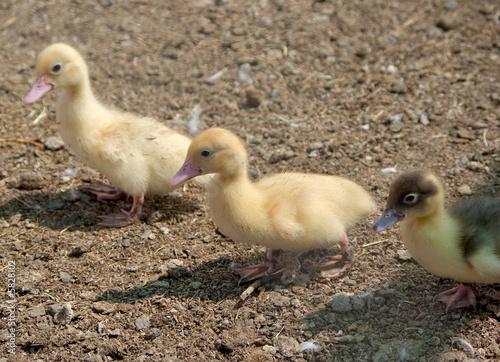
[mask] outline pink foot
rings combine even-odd
[[[122,209],[120,213],[104,216],[99,217],[104,221],[98,225],[109,227],[122,227],[136,222],[140,219],[141,213],[142,205],[144,201],[144,194],[133,195],[133,204],[132,209],[128,212]]]
[[[236,270],[235,269],[235,273],[241,276],[239,283],[253,280],[261,278],[267,276],[274,270],[276,266],[281,265],[280,255],[280,251],[276,250],[270,249],[267,254],[265,260],[260,264],[247,267]]]
[[[100,199],[112,200],[127,196],[127,194],[118,188],[112,185],[105,181],[99,179],[95,179],[90,186],[86,186],[82,188],[84,191],[88,191],[95,195]]]
[[[446,311],[453,309],[471,306],[471,305],[475,307],[476,303],[476,300],[470,284],[468,283],[463,283],[457,287],[446,291],[437,295],[436,300],[446,303]]]
[[[353,252],[345,232],[343,238],[339,242],[341,249],[341,255],[337,255],[328,257],[329,261],[319,264],[318,268],[324,270],[319,274],[324,278],[332,278],[330,279],[338,278],[344,276],[347,272],[353,265]],[[337,267],[340,263],[341,267]]]

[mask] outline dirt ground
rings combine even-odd
[[[477,194],[497,195],[500,188],[500,5],[498,1],[356,0],[349,1],[213,0],[164,1],[116,0],[0,1],[0,137],[36,141],[46,146],[45,152],[33,144],[0,141],[0,233],[1,287],[0,361],[281,361],[439,361],[500,360],[500,285],[476,285],[477,307],[446,312],[443,304],[433,300],[434,295],[457,283],[430,275],[407,255],[397,227],[373,236],[369,230],[385,204],[388,186],[396,174],[381,172],[387,167],[399,171],[427,167],[445,178],[449,202]],[[380,209],[348,233],[356,254],[356,263],[346,277],[329,281],[304,273],[290,283],[267,280],[244,301],[239,298],[250,284],[239,284],[234,268],[260,261],[265,255],[265,248],[241,244],[218,234],[206,206],[203,187],[192,187],[177,197],[147,197],[141,223],[111,230],[97,225],[99,215],[130,207],[130,199],[104,203],[79,190],[99,174],[80,162],[63,147],[55,123],[55,91],[27,108],[21,102],[35,80],[34,67],[37,54],[48,44],[64,41],[78,48],[88,61],[93,88],[102,100],[117,107],[161,120],[188,119],[189,111],[199,104],[204,127],[220,126],[234,131],[247,142],[252,177],[283,171],[315,172],[349,177],[370,190]],[[15,273],[15,302],[9,297],[8,273]],[[300,343],[313,341],[318,348],[300,351]],[[8,328],[9,316],[15,319],[15,342]]]

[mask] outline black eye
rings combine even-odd
[[[212,153],[211,151],[207,150],[202,150],[201,153],[202,156],[205,157],[209,157]]]
[[[418,197],[418,195],[414,194],[409,194],[404,197],[403,202],[407,204],[413,204],[417,201]]]
[[[62,67],[61,64],[56,64],[53,66],[52,67],[51,71],[54,73],[56,73],[60,71]]]

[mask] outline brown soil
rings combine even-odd
[[[44,151],[31,144],[0,142],[0,240],[2,321],[0,325],[1,361],[107,361],[120,360],[257,361],[436,360],[500,360],[500,285],[477,285],[478,307],[445,312],[444,305],[433,300],[434,294],[457,283],[430,275],[407,255],[396,228],[375,236],[369,232],[375,213],[349,233],[357,259],[348,276],[330,282],[305,274],[288,284],[279,280],[267,281],[243,303],[238,299],[249,284],[239,285],[234,267],[260,261],[265,254],[265,248],[240,244],[218,234],[210,218],[202,188],[191,187],[179,197],[147,197],[142,222],[118,230],[98,227],[98,215],[129,207],[131,201],[101,202],[78,190],[98,174],[60,147],[54,115],[56,91],[43,98],[48,116],[32,124],[44,108],[42,101],[25,108],[21,101],[35,79],[34,68],[37,53],[50,43],[62,41],[75,45],[88,60],[93,86],[100,98],[116,107],[161,119],[188,119],[188,110],[200,104],[205,127],[228,127],[246,140],[252,177],[289,170],[340,175],[354,179],[371,192],[382,210],[393,173],[381,173],[382,168],[394,167],[399,171],[421,167],[432,169],[445,178],[450,202],[474,194],[494,194],[499,191],[500,131],[500,7],[498,1],[378,1],[182,0],[162,1],[114,0],[28,1],[4,0],[0,2],[0,115],[1,137],[34,140],[52,148]],[[15,354],[9,354],[7,277],[10,262],[15,262]],[[297,352],[297,344],[312,340],[320,341],[320,350]],[[70,303],[54,318],[51,313],[63,304]],[[336,309],[335,302],[356,302]]]

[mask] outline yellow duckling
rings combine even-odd
[[[256,182],[250,182],[247,171],[247,153],[244,145],[238,137],[229,131],[218,128],[211,128],[195,137],[187,153],[186,162],[169,183],[173,187],[194,177],[207,174],[216,174],[208,184],[207,200],[213,220],[222,233],[236,241],[262,245],[271,248],[264,263],[239,270],[242,280],[248,281],[268,275],[276,265],[281,264],[278,258],[280,250],[299,252],[303,252],[319,248],[328,248],[336,244],[340,244],[342,255],[330,257],[330,261],[322,264],[322,276],[332,278],[342,276],[352,262],[351,257],[352,252],[346,233],[355,223],[375,210],[375,206],[369,194],[360,186],[352,181],[340,177],[316,174],[286,173],[264,177]],[[342,261],[343,267],[335,268]]]
[[[93,94],[90,84],[87,65],[81,55],[71,46],[60,43],[45,48],[38,57],[36,65],[37,80],[23,101],[25,105],[32,103],[53,89],[61,88],[57,104],[56,118],[60,134],[70,152],[74,154],[87,164],[103,173],[112,184],[98,180],[86,189],[103,199],[116,199],[126,195],[133,196],[133,205],[130,211],[102,217],[104,226],[122,226],[138,221],[140,217],[145,194],[165,195],[172,191],[168,184],[174,174],[182,164],[191,140],[187,137],[174,131],[161,122],[112,109],[101,104]]]
[[[432,173],[423,171],[410,171],[402,174],[393,181],[390,187],[386,210],[373,226],[373,231],[377,233],[400,221],[402,239],[413,258],[428,271],[438,276],[452,279],[466,283],[438,295],[437,299],[446,303],[447,309],[460,308],[476,304],[476,299],[469,283],[500,283],[500,199],[483,197],[466,200],[446,209],[444,205],[445,189],[440,179]]]

